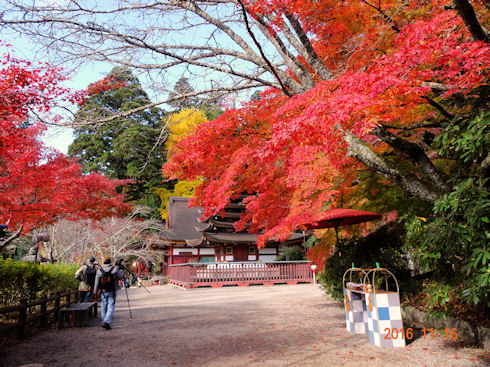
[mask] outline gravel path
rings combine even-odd
[[[383,349],[370,345],[366,336],[351,335],[345,330],[343,305],[329,300],[317,285],[235,287],[194,289],[188,291],[168,286],[150,287],[151,296],[141,288],[128,290],[134,319],[130,319],[124,292],[118,295],[117,307],[112,330],[107,331],[95,324],[85,328],[45,331],[19,344],[8,347],[0,354],[0,366],[20,366],[24,364],[40,363],[46,366],[136,367],[185,366],[365,366],[488,366],[489,358],[481,349],[462,348],[453,343],[447,342],[444,336],[437,334],[434,339],[419,337],[404,349]]]

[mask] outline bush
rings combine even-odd
[[[6,260],[0,260],[0,307],[5,307],[18,304],[21,299],[26,299],[28,302],[37,299],[42,293],[52,293],[69,289],[76,289],[79,282],[75,279],[74,275],[78,267],[76,264],[67,265],[63,264],[36,264],[25,262],[19,262],[8,259]]]
[[[306,256],[304,252],[299,248],[295,246],[293,247],[286,247],[282,250],[282,254],[277,257],[276,257],[275,261],[291,261],[306,260]]]
[[[490,153],[490,113],[486,112],[479,115],[466,117],[462,116],[446,123],[443,131],[434,141],[434,147],[438,149],[438,154],[449,175],[448,184],[452,186],[452,190],[435,202],[430,216],[425,217],[409,216],[406,224],[407,234],[405,251],[411,255],[417,268],[431,275],[431,280],[439,285],[434,287],[428,286],[426,290],[433,308],[441,315],[448,309],[450,315],[453,310],[447,307],[450,298],[452,302],[460,300],[470,306],[478,307],[483,313],[487,313],[490,306],[490,296],[488,292],[490,284],[490,250],[488,245],[490,237],[490,202],[488,168],[484,163]]]
[[[433,218],[420,218],[416,217],[407,222],[407,228],[406,251],[410,253],[418,268],[425,272],[432,272],[434,279],[450,288],[459,288],[454,296],[464,299],[468,304],[483,305],[490,308],[490,301],[488,290],[490,283],[490,255],[488,244],[490,233],[488,225],[490,214],[490,196],[484,185],[480,185],[476,180],[470,178],[455,186],[454,190],[435,203]],[[434,298],[439,293],[435,289],[434,294]]]
[[[404,231],[400,225],[392,224],[384,226],[375,232],[363,238],[357,238],[348,240],[339,246],[336,246],[336,250],[328,260],[323,271],[319,275],[319,281],[324,287],[326,292],[339,301],[343,300],[343,287],[342,280],[344,272],[354,264],[357,268],[372,268],[376,267],[376,262],[391,271],[397,278],[399,285],[401,298],[408,298],[411,293],[417,292],[420,288],[420,282],[411,277],[411,272],[408,266],[408,261],[401,249],[403,242]]]

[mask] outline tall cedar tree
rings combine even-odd
[[[194,88],[190,84],[187,78],[182,76],[177,81],[174,86],[172,91],[169,96],[172,98],[176,98],[180,95],[190,94],[190,93],[194,92]],[[199,108],[200,102],[197,97],[189,97],[177,99],[169,103],[174,109],[178,110],[190,108]]]
[[[208,120],[213,120],[225,112],[221,108],[218,99],[205,99],[193,96],[195,97],[185,97],[176,99],[169,103],[175,110],[175,112],[179,112],[184,109],[197,109],[204,111]],[[195,90],[189,82],[188,78],[182,76],[178,79],[169,95],[170,98],[176,98],[179,96],[189,94],[195,92]]]
[[[159,198],[154,192],[155,187],[162,187],[160,170],[167,157],[163,145],[165,136],[162,132],[162,124],[163,110],[153,107],[103,125],[94,125],[89,122],[117,113],[143,106],[150,103],[147,93],[143,90],[139,81],[128,68],[116,67],[104,79],[89,86],[87,97],[77,113],[74,122],[82,126],[75,129],[75,141],[69,146],[68,155],[79,158],[85,172],[99,172],[116,179],[134,179],[133,183],[126,187],[126,193],[129,201],[154,208],[156,216],[159,205]]]

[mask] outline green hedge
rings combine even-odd
[[[48,294],[69,289],[76,289],[79,282],[75,279],[74,275],[79,266],[75,264],[68,265],[62,264],[36,264],[25,262],[19,262],[9,259],[5,260],[0,260],[0,308],[17,304],[24,297],[28,302],[37,299],[40,295],[44,293]]]

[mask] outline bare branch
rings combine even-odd
[[[152,103],[136,108],[128,110],[118,114],[114,114],[108,117],[95,120],[86,120],[77,122],[77,124],[70,123],[70,126],[75,127],[79,126],[96,125],[102,124],[113,121],[119,118],[127,117],[137,112],[143,111],[150,108],[163,104],[183,99],[202,95],[203,94],[216,93],[216,91],[223,92],[230,92],[259,87],[263,85],[259,83],[254,84],[250,83],[250,84],[241,85],[234,87],[222,87],[217,89],[213,88],[205,90],[191,92],[184,94],[177,95],[167,98],[163,100]]]
[[[236,0],[240,3],[242,10],[243,16],[245,20],[245,24],[248,32],[251,37],[259,50],[262,57],[265,61],[269,67],[269,68],[276,78],[276,79],[281,86],[281,88],[284,94],[291,97],[292,95],[286,88],[283,83],[277,72],[277,71],[267,58],[265,55],[263,50],[261,46],[257,40],[250,27],[246,10],[244,5],[242,1],[240,0]]]
[[[311,88],[315,85],[312,77],[309,71],[287,47],[286,45],[277,34],[270,31],[267,24],[265,20],[259,17],[253,18],[261,30],[269,39],[283,59],[287,66],[292,71],[297,75],[301,75],[301,79],[305,88]],[[293,36],[290,41],[293,46],[295,45],[291,41],[291,40],[297,43]],[[283,32],[286,33],[288,27],[284,27]]]
[[[298,50],[300,54],[304,55],[305,59],[323,80],[329,80],[334,76],[321,60],[316,52],[313,47],[305,31],[297,19],[297,18],[288,12],[287,11],[286,16],[288,20],[291,24],[295,32],[298,36],[301,42],[303,47]]]
[[[85,6],[83,1],[46,5],[34,1],[6,0],[10,6],[8,10],[0,13],[0,25],[14,33],[26,35],[35,40],[37,45],[45,45],[47,53],[55,53],[57,62],[69,62],[79,64],[86,60],[107,61],[154,73],[185,66],[198,69],[186,68],[201,78],[206,75],[216,79],[209,72],[215,72],[254,82],[264,86],[281,89],[285,86],[294,94],[302,93],[312,87],[311,76],[291,52],[295,47],[282,43],[282,59],[274,62],[265,56],[264,52],[256,52],[236,30],[245,28],[246,21],[236,7],[237,1],[154,1],[147,4],[130,0],[119,6],[101,9],[95,5]],[[264,41],[277,47],[277,41],[270,38],[262,28],[262,39],[255,38],[261,49],[266,50]],[[279,68],[286,63],[290,68],[295,64],[296,79]],[[144,27],[133,19],[144,19]],[[188,36],[176,36],[179,31],[185,32]],[[227,36],[231,42],[224,40],[223,35]],[[182,39],[192,40],[183,44]]]
[[[386,13],[385,14],[381,8],[381,3],[379,0],[378,5],[379,6],[376,6],[365,0],[360,0],[364,3],[370,7],[374,9],[384,18],[386,22],[390,24],[392,29],[399,34],[400,30],[391,17],[389,17]]]
[[[441,122],[422,122],[424,123],[420,123],[409,126],[403,125],[396,125],[383,123],[381,126],[386,129],[392,129],[404,131],[409,131],[424,128],[434,128],[439,127],[441,126]]]
[[[432,99],[428,97],[424,96],[423,98],[428,101],[429,104],[434,107],[445,117],[450,120],[454,118],[455,116],[447,111],[445,110],[443,106],[436,102]]]
[[[0,240],[0,250],[3,250],[8,244],[14,240],[19,237],[23,229],[23,225],[20,225],[18,229],[15,231],[8,237],[4,239]]]

